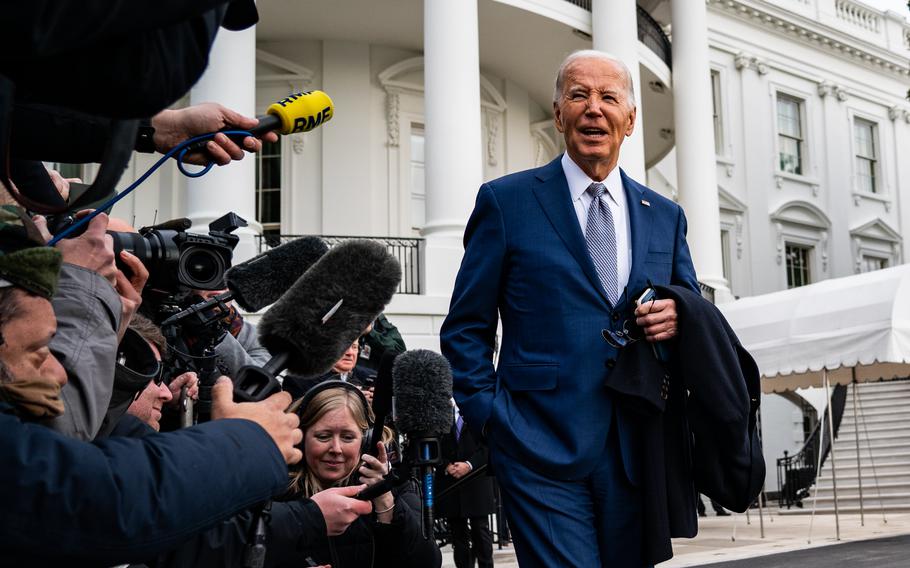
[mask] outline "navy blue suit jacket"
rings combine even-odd
[[[449,313],[441,329],[441,349],[452,365],[454,396],[469,425],[480,436],[482,429],[500,449],[548,476],[559,479],[580,479],[591,473],[602,453],[614,412],[613,398],[604,385],[618,352],[602,338],[602,329],[619,329],[631,315],[632,297],[649,283],[681,285],[698,292],[698,285],[685,237],[687,224],[681,207],[622,174],[631,228],[631,273],[627,288],[615,307],[610,305],[589,255],[559,158],[547,165],[494,180],[482,185],[464,236],[465,254],[455,285]],[[624,465],[631,481],[638,483],[640,465],[620,410],[617,421]],[[499,315],[503,327],[502,342],[497,369],[491,359]]]

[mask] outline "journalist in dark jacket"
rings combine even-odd
[[[378,483],[389,467],[385,446],[391,435],[387,428],[383,443],[378,444],[378,457],[366,453],[362,442],[371,424],[372,412],[361,390],[343,381],[327,381],[313,388],[304,398],[304,403],[298,411],[304,433],[303,448],[304,458],[292,480],[292,492],[306,498],[328,487],[348,484],[356,471],[360,477],[360,482],[369,486]],[[422,537],[419,501],[414,490],[407,487],[396,494],[387,492],[373,500],[374,514],[358,518],[345,533],[336,537],[324,537],[306,545],[293,562],[269,560],[269,564],[283,566],[300,566],[300,558],[310,559],[318,565],[330,564],[334,568],[384,567],[393,568],[431,568],[441,566],[441,554],[433,538],[426,539]],[[281,538],[280,529],[273,526],[273,536]]]

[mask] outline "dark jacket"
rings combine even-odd
[[[669,347],[669,362],[665,368],[655,357],[650,344],[645,341],[634,342],[621,350],[614,372],[609,375],[606,386],[617,393],[617,407],[627,421],[636,425],[634,442],[642,459],[636,466],[641,476],[645,499],[642,512],[646,520],[644,560],[656,564],[672,556],[670,537],[693,537],[697,532],[696,499],[699,492],[738,512],[745,511],[757,497],[764,481],[765,469],[756,420],[760,394],[759,372],[756,365],[716,307],[690,290],[677,286],[657,286],[658,297],[675,299],[678,316],[678,335]]]
[[[334,568],[437,568],[442,565],[441,554],[431,533],[429,539],[424,539],[421,532],[420,502],[411,484],[403,488],[396,496],[392,524],[378,524],[373,514],[358,518],[342,535],[327,538],[324,531],[319,539],[298,549],[298,553],[285,559],[275,559],[270,551],[267,559],[268,566],[299,568],[302,558],[311,558],[317,565],[330,564]],[[291,526],[272,524],[273,540],[293,541],[297,534]]]
[[[435,511],[437,517],[456,518],[466,518],[490,515],[495,509],[493,479],[485,470],[488,459],[488,449],[484,444],[477,442],[467,426],[463,427],[460,438],[456,440],[454,423],[452,429],[441,440],[441,463],[436,467],[435,488],[437,499]],[[470,462],[472,468],[471,479],[464,482],[445,495],[442,494],[458,480],[445,473],[446,466],[455,462]]]
[[[287,469],[281,455],[265,430],[247,420],[218,420],[173,433],[149,435],[141,439],[111,438],[93,444],[67,438],[42,426],[26,424],[10,414],[11,406],[0,403],[0,530],[0,556],[4,565],[21,566],[60,565],[64,559],[73,566],[105,566],[141,560],[171,548],[210,526],[286,489]]]

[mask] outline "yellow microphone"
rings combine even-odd
[[[331,99],[325,92],[317,90],[294,93],[268,107],[266,116],[257,117],[261,123],[250,131],[257,136],[273,130],[283,135],[310,131],[331,119],[334,112],[334,107]]]
[[[260,137],[269,132],[274,131],[283,135],[310,131],[331,119],[334,113],[334,106],[330,97],[324,91],[314,90],[294,93],[268,107],[265,115],[257,116],[260,124],[248,130],[253,137]],[[189,146],[186,153],[191,153],[204,151],[208,140],[201,140]],[[237,135],[228,135],[239,144],[244,136]],[[240,129],[236,127],[226,127],[219,131],[235,131]]]

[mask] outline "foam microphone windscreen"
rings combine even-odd
[[[268,250],[245,262],[234,266],[225,272],[226,285],[233,293],[233,298],[243,308],[248,311],[257,311],[275,302],[313,265],[328,251],[328,247],[321,238],[314,236],[304,236]]]
[[[283,352],[289,356],[285,367],[292,373],[303,376],[314,376],[328,371],[375,318],[381,313],[396,291],[401,279],[401,269],[397,260],[387,252],[386,247],[376,242],[356,239],[344,242],[332,248],[318,261],[264,314],[259,326],[260,341],[273,356]]]
[[[409,350],[397,357],[392,370],[395,404],[395,424],[403,434],[424,437],[440,437],[451,430],[453,418],[452,399],[452,374],[448,361],[440,354],[427,350]]]

